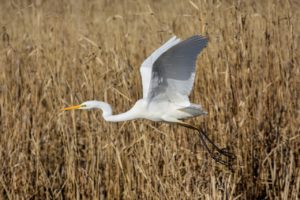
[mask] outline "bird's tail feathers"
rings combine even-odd
[[[189,106],[182,108],[178,109],[181,111],[191,114],[193,116],[207,115],[207,112],[203,109],[201,105],[196,104],[192,104],[192,102]]]

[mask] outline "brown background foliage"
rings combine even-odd
[[[300,80],[299,57],[300,32],[299,1],[270,0],[262,1],[215,1],[197,0],[171,1],[167,0],[141,1],[94,0],[82,1],[2,0],[0,6],[0,69],[0,199],[194,199],[299,199],[300,181],[299,147],[300,143],[299,128],[300,116],[299,102]],[[209,45],[198,58],[195,85],[191,98],[192,102],[201,104],[210,114],[187,121],[192,124],[202,126],[219,146],[230,148],[237,156],[232,171],[212,160],[202,146],[195,132],[175,125],[140,120],[118,123],[104,122],[99,111],[60,112],[61,108],[90,99],[104,100],[112,104],[115,113],[127,111],[141,95],[139,68],[143,60],[154,50],[174,34],[183,39],[195,34],[209,36]]]

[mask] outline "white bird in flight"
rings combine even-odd
[[[137,119],[146,119],[154,121],[159,121],[175,123],[198,131],[203,144],[211,155],[217,162],[227,165],[229,164],[219,156],[223,155],[231,160],[235,157],[230,153],[217,147],[207,136],[203,130],[180,120],[207,114],[200,105],[191,103],[188,96],[190,95],[193,85],[195,77],[195,65],[198,54],[207,46],[208,38],[196,35],[182,41],[174,36],[159,48],[152,53],[141,65],[140,71],[142,79],[143,93],[143,98],[138,100],[131,109],[124,113],[113,115],[111,106],[105,102],[92,100],[84,102],[82,104],[65,108],[62,110],[85,109],[101,109],[103,113],[103,118],[107,121],[116,122]],[[207,145],[205,138],[219,154],[217,156]]]

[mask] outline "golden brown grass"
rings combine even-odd
[[[299,12],[300,6],[298,1],[271,0],[261,1],[217,1],[213,2],[202,0],[180,1],[123,1],[111,0],[95,1],[40,1],[2,0],[0,6],[1,27],[0,54],[0,199],[194,199],[298,199],[300,194],[300,138],[299,134],[300,116],[300,58],[300,22]],[[178,126],[141,120],[119,123],[105,123],[99,111],[81,111],[61,113],[60,108],[91,99],[103,100],[112,104],[115,113],[127,111],[141,95],[139,68],[143,60],[173,34],[183,38],[196,34],[207,35],[211,41],[198,59],[195,86],[191,98],[193,102],[202,104],[209,112],[208,116],[187,120],[192,124],[202,126],[219,146],[230,148],[237,156],[231,171],[213,161],[201,145],[195,132]]]

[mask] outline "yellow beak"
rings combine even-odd
[[[82,106],[80,105],[75,105],[77,106],[72,106],[64,108],[63,109],[64,111],[69,110],[78,109]]]

